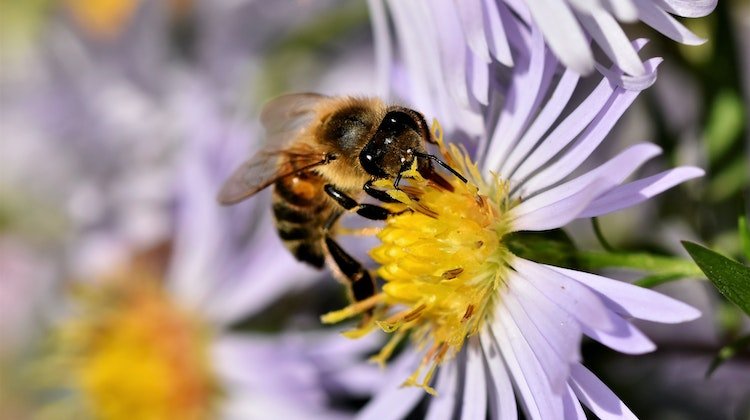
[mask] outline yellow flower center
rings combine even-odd
[[[209,337],[207,328],[190,315],[177,307],[151,279],[135,278],[131,275],[99,287],[85,287],[80,295],[82,306],[81,313],[61,326],[55,336],[53,357],[57,367],[53,374],[67,373],[67,388],[83,398],[48,408],[46,418],[69,417],[70,411],[77,410],[87,417],[116,420],[143,419],[200,419],[211,418],[211,410],[220,391],[209,364],[208,349]]]
[[[385,282],[381,293],[372,298],[324,316],[323,322],[336,322],[360,313],[373,314],[361,328],[347,333],[350,337],[357,337],[371,330],[372,323],[394,336],[373,360],[384,363],[408,332],[419,348],[427,349],[421,365],[407,380],[405,384],[421,386],[430,393],[435,393],[429,385],[436,367],[459,352],[466,339],[476,333],[491,315],[499,289],[503,287],[509,252],[502,243],[502,237],[510,231],[506,213],[511,205],[508,198],[508,184],[495,177],[489,183],[484,181],[476,166],[463,150],[453,145],[445,146],[439,126],[433,123],[443,160],[469,179],[466,183],[450,175],[450,188],[423,178],[415,167],[401,174],[409,183],[395,190],[389,181],[375,183],[380,187],[388,189],[389,195],[400,202],[391,206],[396,214],[390,217],[377,235],[381,243],[369,253],[380,266],[376,272]]]

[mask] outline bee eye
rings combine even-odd
[[[400,133],[408,129],[419,132],[419,125],[411,115],[401,111],[390,111],[385,116],[381,124],[379,129],[392,134]]]

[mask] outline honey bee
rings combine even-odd
[[[318,268],[328,265],[339,280],[347,285],[351,301],[361,301],[375,294],[375,283],[368,271],[333,239],[337,221],[347,211],[374,220],[385,220],[390,214],[386,207],[357,201],[365,194],[386,203],[395,201],[386,193],[374,187],[373,182],[379,179],[392,179],[397,187],[403,171],[412,167],[416,158],[418,171],[426,178],[450,187],[449,183],[434,170],[432,163],[436,162],[465,181],[463,177],[443,162],[426,151],[426,143],[435,143],[424,117],[415,110],[395,105],[388,105],[376,98],[332,97],[311,93],[283,95],[269,102],[262,110],[260,118],[267,135],[265,147],[236,169],[220,190],[217,200],[224,205],[231,205],[246,199],[273,184],[272,208],[278,233],[285,245],[297,259]]]

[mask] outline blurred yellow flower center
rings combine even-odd
[[[71,385],[83,398],[83,409],[95,418],[117,420],[146,419],[200,419],[211,418],[212,403],[219,394],[217,384],[209,365],[207,329],[195,319],[173,304],[155,282],[138,278],[124,278],[101,288],[87,288],[82,291],[82,313],[62,326],[59,332],[55,356],[72,375]]]
[[[484,181],[476,166],[463,151],[454,145],[444,146],[439,126],[434,125],[443,160],[468,178],[467,184],[454,176],[448,175],[451,188],[423,178],[415,168],[401,174],[410,181],[396,191],[389,180],[375,185],[389,190],[389,194],[400,202],[391,207],[396,215],[389,217],[383,228],[377,235],[381,243],[369,253],[380,266],[376,273],[386,282],[381,293],[370,299],[324,316],[323,322],[336,322],[359,313],[371,313],[373,323],[394,336],[374,359],[383,364],[400,342],[409,332],[419,348],[427,349],[421,365],[407,380],[405,384],[421,386],[430,393],[435,393],[429,384],[438,365],[461,350],[466,339],[476,333],[492,314],[498,289],[502,287],[509,252],[502,243],[502,238],[510,230],[506,215],[509,207],[507,183],[495,178],[489,183]],[[352,337],[360,336],[370,330],[372,322],[346,334]]]
[[[129,21],[139,3],[137,0],[66,0],[68,8],[78,24],[90,33],[90,35],[103,38],[111,38],[119,34]]]

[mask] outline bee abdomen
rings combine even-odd
[[[325,260],[324,253],[320,240],[316,241],[309,241],[287,242],[287,246],[295,257],[296,259],[310,264],[317,268],[323,268]]]

